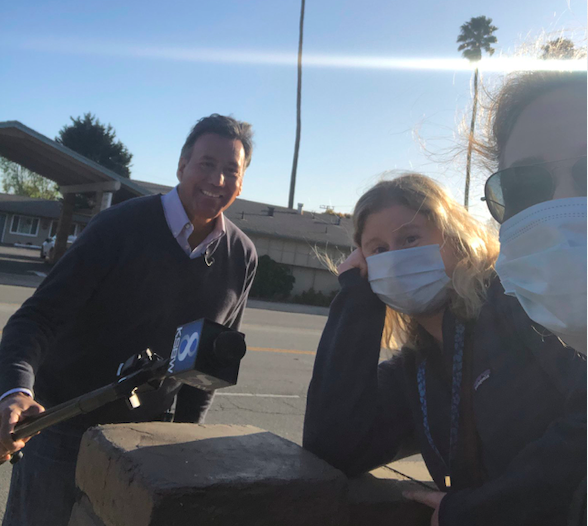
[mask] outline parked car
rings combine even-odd
[[[45,260],[48,256],[51,261],[52,257],[52,251],[54,250],[56,235],[48,238],[42,243],[40,253],[40,258]],[[77,236],[69,235],[67,241],[67,248],[69,248],[77,238]]]

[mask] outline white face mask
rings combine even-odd
[[[439,245],[428,245],[426,246],[390,251],[372,256],[366,258],[368,269],[368,279],[373,292],[385,303],[396,311],[411,315],[431,312],[442,306],[448,297],[451,279],[446,275],[444,263],[440,251]]]
[[[587,277],[587,225],[586,221],[587,201],[586,196],[547,201],[528,208],[504,222],[500,230],[501,251],[496,264],[496,269],[506,293],[516,297],[530,318],[550,331],[576,350],[586,355]]]

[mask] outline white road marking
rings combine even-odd
[[[45,273],[37,271],[29,271],[29,272],[34,274],[40,277],[44,277],[43,278],[47,276],[47,273]]]
[[[256,397],[279,398],[293,398],[297,399],[301,397],[298,395],[291,395],[269,394],[264,394],[244,393],[222,392],[217,392],[215,396],[229,396],[252,397]]]

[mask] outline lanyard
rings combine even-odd
[[[465,334],[465,326],[460,322],[456,322],[453,363],[450,433],[449,456],[447,464],[439,451],[434,442],[430,431],[427,406],[426,393],[426,359],[422,361],[418,368],[417,379],[421,409],[423,417],[423,425],[425,434],[431,448],[439,458],[446,470],[445,484],[448,489],[451,485],[451,464],[456,454],[459,420],[459,408],[461,397],[461,389],[463,362],[463,357]]]

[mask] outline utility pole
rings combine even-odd
[[[301,129],[301,99],[302,65],[303,30],[304,22],[305,0],[301,0],[301,9],[299,35],[298,64],[297,102],[297,113],[296,132],[295,145],[289,195],[288,208],[293,209],[297,168],[299,152]]]

